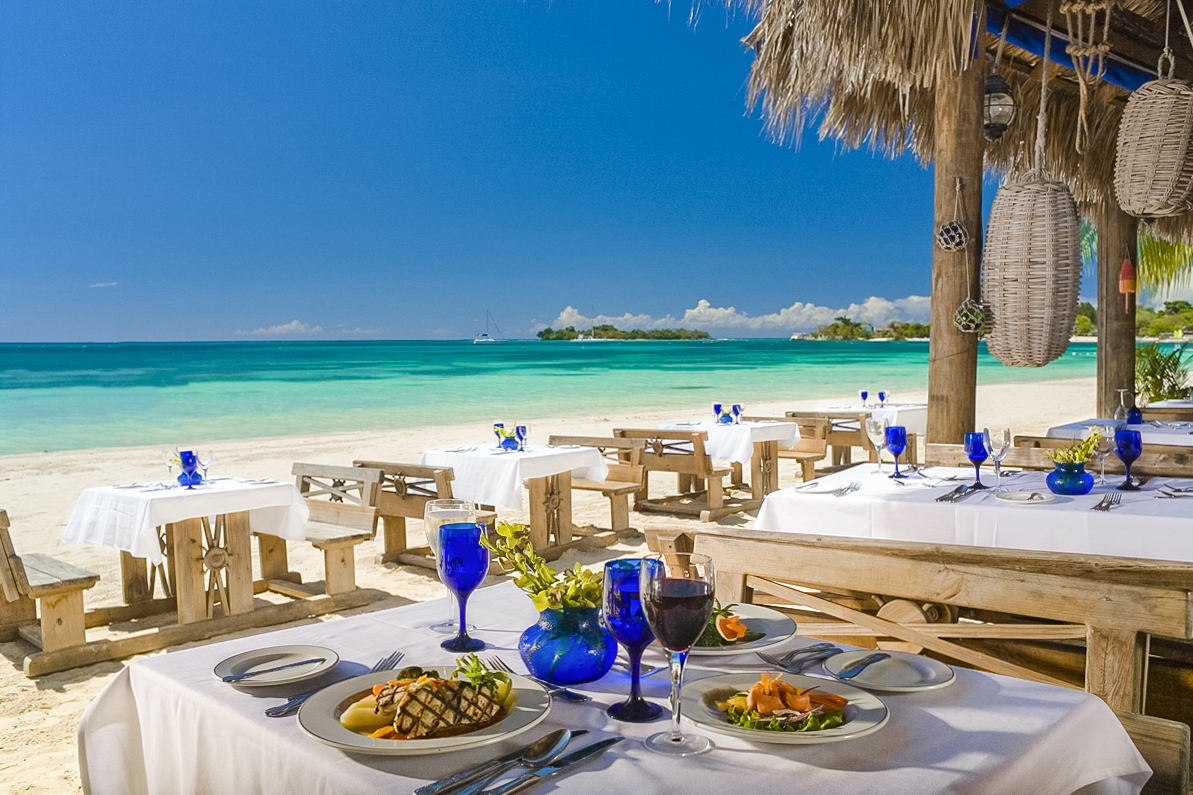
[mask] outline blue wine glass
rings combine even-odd
[[[717,402],[712,403],[712,408],[714,415],[715,421],[720,422],[721,415],[722,409],[722,404]]]
[[[503,439],[504,423],[494,423],[493,430],[497,439],[498,448],[500,449]]]
[[[980,467],[989,457],[985,444],[984,434],[980,432],[971,432],[964,435],[964,447],[967,458],[975,467],[975,482],[971,489],[975,490],[987,488],[980,480]]]
[[[517,424],[515,427],[515,434],[519,444],[519,449],[523,451],[525,450],[528,433],[528,427],[524,424]]]
[[[641,696],[640,683],[641,659],[643,651],[654,639],[641,604],[640,591],[641,559],[623,559],[607,562],[604,571],[603,597],[601,618],[604,626],[626,650],[629,657],[631,670],[631,688],[629,700],[610,706],[606,711],[611,718],[626,722],[649,722],[659,717],[663,711],[659,705],[647,701]]]
[[[884,406],[887,394],[885,391],[879,391],[877,394],[879,401],[880,408]]]
[[[859,396],[862,408],[866,407],[866,403],[869,394],[868,391],[863,389],[864,390],[859,390]]]
[[[475,652],[484,649],[485,643],[478,639],[472,639],[467,632],[466,609],[467,599],[483,581],[488,572],[489,564],[489,550],[481,544],[480,540],[484,525],[469,523],[442,524],[439,529],[439,542],[438,569],[442,581],[457,598],[459,605],[459,632],[456,637],[442,643],[440,647],[456,653]]]
[[[1115,454],[1124,462],[1126,474],[1125,481],[1117,489],[1130,491],[1139,490],[1139,486],[1133,483],[1131,472],[1131,467],[1134,461],[1140,457],[1142,450],[1141,432],[1133,430],[1119,429],[1115,431]]]
[[[743,410],[741,404],[733,404],[731,409],[734,419],[735,424],[739,423]]]
[[[905,451],[907,444],[907,439],[906,428],[903,426],[888,426],[885,431],[886,449],[894,456],[895,464],[895,469],[893,474],[888,477],[894,479],[904,479],[908,476],[899,472],[899,456]]]

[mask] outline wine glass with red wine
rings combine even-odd
[[[687,756],[709,750],[713,746],[706,737],[695,734],[682,734],[680,721],[681,715],[680,699],[684,664],[689,650],[706,628],[714,608],[714,565],[706,555],[683,553],[668,553],[649,556],[642,560],[640,578],[640,598],[649,626],[660,644],[669,655],[672,687],[671,697],[672,721],[670,730],[653,735],[644,742],[651,751],[678,756]]]

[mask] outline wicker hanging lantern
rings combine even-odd
[[[1180,215],[1193,208],[1193,84],[1172,78],[1175,61],[1167,39],[1168,24],[1166,19],[1166,42],[1157,67],[1158,79],[1146,83],[1130,95],[1121,119],[1117,140],[1114,182],[1116,195],[1121,208],[1132,216],[1150,218]],[[1183,6],[1177,1],[1187,31],[1189,24]]]
[[[1080,284],[1080,229],[1075,203],[1066,184],[1045,177],[1044,162],[1048,68],[1044,68],[1038,116],[1034,166],[1023,179],[1002,186],[993,202],[987,231],[981,293],[993,312],[993,324],[986,337],[989,352],[1005,365],[1021,367],[1040,367],[1060,357],[1067,348],[1075,320]],[[1049,4],[1044,63],[1048,64],[1051,38],[1052,8]]]

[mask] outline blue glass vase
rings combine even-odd
[[[1090,474],[1085,472],[1085,463],[1072,463],[1054,462],[1055,470],[1046,476],[1046,484],[1052,493],[1060,495],[1083,495],[1089,493],[1094,485],[1094,477]]]
[[[601,678],[612,668],[617,656],[617,640],[601,626],[598,608],[570,607],[556,610],[550,609],[541,611],[539,621],[522,633],[519,642],[519,654],[532,675],[550,682],[563,685],[584,683]]]

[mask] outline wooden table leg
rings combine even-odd
[[[218,517],[224,522],[224,536],[228,559],[227,570],[228,610],[232,615],[249,612],[253,609],[253,583],[251,559],[251,537],[249,512],[237,512]]]
[[[554,513],[553,523],[556,544],[566,544],[571,542],[573,533],[572,514],[572,476],[570,471],[551,476],[551,493],[549,497],[549,507]]]
[[[1103,629],[1089,626],[1087,638],[1086,669],[1086,691],[1100,697],[1113,709],[1124,712],[1142,712],[1143,705],[1147,660],[1145,652],[1146,634],[1131,631]]]
[[[752,495],[754,499],[762,499],[771,492],[777,490],[777,470],[776,465],[778,454],[778,441],[773,441],[754,442],[754,454],[751,460],[751,473]]]
[[[547,499],[548,497],[550,476],[539,478],[535,478],[525,481],[529,491],[530,502],[529,511],[529,525],[530,539],[534,549],[541,551],[547,549],[550,541]]]
[[[120,554],[121,574],[124,602],[130,605],[152,600],[148,572],[148,560],[134,556],[130,553],[122,550]]]
[[[381,519],[384,545],[381,560],[385,562],[393,562],[398,560],[399,556],[407,551],[407,535],[406,518],[401,516],[382,515]]]
[[[171,525],[171,556],[174,566],[174,582],[179,624],[194,623],[206,619],[206,592],[204,578],[202,523],[201,519],[188,519]]]

